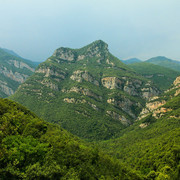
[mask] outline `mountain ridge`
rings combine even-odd
[[[122,162],[126,164],[131,164],[132,169],[138,170],[145,175],[147,179],[171,179],[178,180],[180,176],[180,163],[179,159],[180,145],[179,136],[180,138],[180,123],[179,125],[180,117],[180,108],[179,104],[180,100],[180,76],[176,78],[176,79],[169,90],[165,91],[165,93],[159,96],[155,97],[148,102],[147,102],[145,107],[140,114],[136,122],[132,126],[128,127],[124,130],[119,138],[113,139],[99,143],[100,146],[109,154],[117,158]]]
[[[0,48],[0,90],[0,97],[6,97],[13,94],[20,84],[26,80],[34,71],[36,66],[32,61],[23,59],[23,58],[10,54],[6,51]]]
[[[36,70],[35,74],[24,83],[20,87],[14,96],[9,97],[23,104],[42,117],[49,119],[54,122],[60,123],[62,127],[83,138],[92,139],[107,139],[119,133],[119,129],[122,129],[131,124],[137,116],[146,100],[155,95],[159,94],[159,90],[152,85],[152,83],[136,73],[111,54],[108,50],[108,45],[102,41],[96,41],[80,49],[58,48],[45,62],[40,64]],[[37,109],[41,106],[41,112]]]

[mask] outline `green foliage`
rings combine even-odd
[[[165,114],[158,119],[156,119],[151,115],[135,123],[129,127],[124,130],[119,138],[99,143],[102,148],[108,153],[113,156],[119,159],[119,160],[127,165],[129,165],[134,169],[140,172],[145,175],[147,179],[156,179],[178,180],[180,176],[179,170],[180,164],[180,115],[180,108],[179,103],[180,101],[179,96],[175,96],[177,97],[170,98],[164,106],[165,107],[172,110],[166,112]],[[146,123],[148,126],[144,128],[139,127],[141,123]]]
[[[180,75],[180,72],[174,71],[176,70],[168,69],[170,68],[160,66],[160,64],[156,65],[150,63],[152,62],[147,61],[149,62],[134,63],[129,65],[133,70],[145,77],[153,81],[159,89],[163,90],[163,91],[169,88],[173,82],[176,78],[176,77]]]
[[[96,41],[91,44],[82,48],[78,49],[60,48],[56,50],[57,54],[52,56],[38,66],[39,71],[32,75],[17,91],[10,99],[17,101],[30,109],[46,121],[57,123],[72,133],[82,138],[90,140],[104,140],[119,136],[121,130],[125,128],[126,126],[122,124],[120,120],[114,119],[111,116],[107,115],[107,111],[112,111],[127,118],[130,122],[134,122],[134,117],[128,114],[128,110],[133,112],[136,117],[140,112],[146,101],[137,95],[133,97],[133,96],[123,91],[123,87],[115,89],[108,89],[102,85],[101,78],[108,77],[117,77],[125,84],[126,79],[132,82],[137,79],[143,84],[136,89],[139,94],[141,88],[144,88],[147,83],[147,79],[139,75],[111,54],[109,52],[105,43],[101,41]],[[80,82],[71,79],[72,74],[78,70],[85,72],[95,81],[99,83],[99,85],[97,85],[84,79]],[[114,97],[121,103],[122,98],[130,100],[132,105],[126,111],[117,105],[109,104],[107,100]],[[59,51],[61,50],[65,53],[71,52],[74,56],[74,60],[70,61],[59,58]],[[88,90],[91,92],[87,94],[69,91],[74,87],[78,88],[85,92]],[[66,98],[78,100],[78,102],[68,103],[63,100]],[[52,71],[48,76],[46,73],[47,69]],[[84,57],[80,60],[76,60],[80,56]],[[80,103],[83,99],[85,103]],[[51,87],[53,86],[57,87],[54,89]],[[139,107],[136,103],[140,103]]]
[[[100,179],[132,179],[136,180],[141,179],[139,175],[129,170],[115,160],[106,155],[96,147],[91,147],[90,144],[83,142],[58,126],[43,121],[24,107],[6,99],[0,99],[0,180],[13,179],[25,179],[29,180],[34,179],[74,179],[91,180]]]
[[[19,63],[24,63],[31,67],[32,68],[34,68],[38,65],[30,61],[17,56],[10,51],[6,50],[0,48],[0,82],[1,84],[6,86],[10,88],[14,91],[17,89],[20,84],[20,81],[16,81],[15,79],[18,79],[20,74],[25,76],[29,76],[32,75],[33,72],[27,68],[26,67],[20,68],[17,67],[9,61],[15,60]],[[7,97],[7,94],[4,93],[1,87],[0,88],[0,97]],[[11,78],[12,74],[14,74],[15,78],[13,79]],[[3,72],[1,71],[5,71],[5,75]]]
[[[176,71],[180,71],[180,62],[178,61],[172,60],[162,56],[157,56],[159,57],[155,57],[148,60],[146,62],[150,63],[164,67],[169,68]]]

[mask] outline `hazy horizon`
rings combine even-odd
[[[180,25],[179,19],[180,15],[179,6],[180,8],[180,1],[176,0],[169,1],[169,0],[111,0],[88,0],[84,1],[80,0],[72,1],[74,0],[48,0],[44,1],[40,0],[29,0],[25,1],[21,0],[8,0],[4,1],[0,0],[0,19],[1,23],[0,34],[0,47],[12,50],[16,53],[24,58],[36,61],[43,61],[50,57],[56,48],[63,47],[80,48],[96,40],[100,39],[104,41],[109,45],[109,49],[111,53],[121,59],[137,58],[143,60],[158,56],[165,56],[168,58],[176,60],[180,60],[180,54],[179,50],[180,42],[180,35],[179,31]]]

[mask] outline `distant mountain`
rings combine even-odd
[[[147,60],[145,61],[147,62],[158,65],[172,69],[178,71],[180,71],[180,61],[177,61],[169,59],[163,56],[157,56],[159,57],[155,57]]]
[[[61,48],[57,49],[52,56],[48,58],[45,62],[40,64],[33,75],[18,88],[17,92],[10,98],[24,105],[48,121],[58,123],[64,128],[68,130],[77,136],[91,140],[97,140],[108,139],[118,135],[121,130],[132,124],[140,112],[144,105],[146,100],[155,95],[159,95],[159,90],[153,86],[151,82],[136,73],[126,65],[116,58],[109,52],[107,44],[100,40],[79,49]]]
[[[142,111],[136,122],[132,126],[128,127],[122,132],[120,137],[116,139],[111,139],[111,140],[98,143],[107,152],[126,164],[131,166],[132,169],[139,171],[147,177],[144,179],[165,179],[180,180],[180,114],[180,76],[176,78],[176,79],[170,89],[163,94],[159,97],[155,97],[150,101],[146,103],[146,107]]]
[[[130,58],[132,59],[122,60],[121,60],[123,63],[128,64],[134,64],[132,63],[143,62],[139,59],[135,58]]]
[[[180,72],[176,71],[173,70],[162,66],[156,65],[146,62],[139,62],[141,63],[137,63],[129,64],[129,68],[130,67],[138,73],[145,77],[145,78],[149,79],[155,83],[157,87],[163,91],[168,89],[176,78],[176,77],[180,75]]]
[[[14,52],[6,49],[6,50],[0,48],[0,97],[6,97],[13,94],[20,84],[24,82],[34,71],[36,66],[37,66],[34,62],[27,60],[24,59],[15,54]]]
[[[39,118],[33,113],[28,110],[24,107],[14,102],[0,98],[0,180],[7,180],[12,179],[16,180],[20,179],[33,180],[37,179],[46,180],[57,180],[61,179],[72,180],[84,180],[111,179],[134,180],[142,180],[136,173],[129,170],[127,168],[103,153],[98,148],[93,147],[88,144],[83,142],[79,139],[61,128],[59,126],[48,123]]]
[[[4,48],[0,48],[9,54],[13,55],[14,56],[22,58],[18,55],[18,54],[11,50]]]

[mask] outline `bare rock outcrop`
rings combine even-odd
[[[96,80],[95,79],[89,72],[85,71],[77,70],[78,71],[74,71],[70,78],[71,79],[78,82],[82,82],[84,80],[94,84],[94,85],[99,86],[99,82]]]
[[[12,95],[13,94],[14,94],[13,88],[12,90],[10,87],[9,88],[6,82],[0,81],[0,90],[5,94],[8,96]]]
[[[73,61],[77,59],[75,59],[76,56],[72,50],[67,48],[60,48],[54,51],[56,52],[53,53],[53,57],[54,56],[57,58],[69,61]]]
[[[65,79],[66,73],[63,71],[59,71],[56,69],[57,70],[52,69],[49,67],[41,67],[35,71],[37,72],[35,73],[43,73],[44,75],[44,77],[49,77],[53,76],[54,80],[56,76],[56,78]]]
[[[47,87],[53,90],[58,91],[59,90],[58,85],[54,83],[47,79],[43,79],[43,81],[41,81],[41,85],[42,84]]]
[[[145,109],[144,107],[140,114],[138,118],[140,120],[143,118],[147,117],[151,112],[153,115],[153,117],[158,118],[160,113],[163,113],[167,111],[166,108],[161,107],[167,102],[164,100],[159,101],[157,100],[153,102],[150,102],[146,103]]]
[[[102,97],[96,94],[90,90],[86,88],[78,87],[72,87],[72,88],[68,90],[62,89],[62,92],[68,93],[73,92],[87,96],[92,97],[99,100],[102,100]]]
[[[70,98],[64,98],[63,101],[67,103],[76,104],[85,104],[85,103],[91,106],[94,110],[98,111],[99,109],[96,105],[89,102],[84,99],[80,99]]]
[[[117,88],[122,89],[122,86],[123,82],[119,79],[116,77],[104,77],[106,78],[102,78],[101,81],[102,85],[107,88],[110,89],[116,89]]]
[[[128,114],[134,119],[136,118],[136,116],[132,111],[133,107],[138,106],[140,106],[140,104],[134,102],[127,98],[128,97],[122,96],[121,99],[118,100],[114,98],[109,98],[107,101],[107,103],[111,104],[118,107]]]
[[[11,70],[7,69],[7,68],[2,66],[1,68],[0,66],[0,73],[9,78],[17,82],[22,83],[27,79],[28,75],[19,73],[20,72],[14,72]]]
[[[129,125],[132,123],[125,117],[124,116],[112,111],[107,111],[106,114],[110,116],[112,118],[119,121],[124,125]]]
[[[21,69],[26,68],[33,72],[34,72],[35,69],[31,67],[27,64],[23,62],[15,60],[9,60],[8,63],[13,65],[17,68]]]

